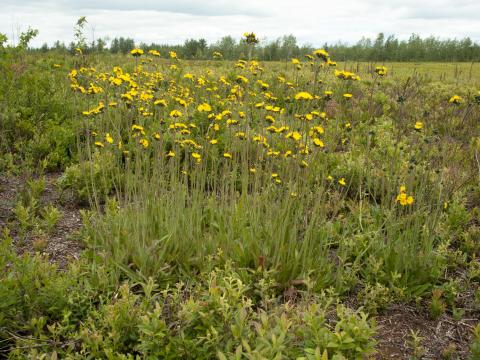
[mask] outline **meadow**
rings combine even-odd
[[[195,359],[480,359],[480,222],[480,63],[337,63],[323,48],[285,62],[256,62],[254,41],[246,36],[250,57],[233,62],[224,60],[218,52],[211,60],[193,61],[181,60],[174,51],[166,54],[134,48],[128,56],[82,52],[34,54],[6,49],[0,51],[0,226],[1,232],[0,263],[0,352],[8,358]]]

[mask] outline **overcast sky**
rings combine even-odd
[[[339,0],[335,1],[315,0],[200,0],[150,0],[144,1],[136,0],[0,0],[0,32],[6,33],[9,38],[30,26],[39,30],[39,35],[32,45],[38,46],[45,42],[51,44],[58,39],[68,44],[73,38],[73,25],[80,16],[86,16],[88,21],[87,32],[89,40],[94,38],[132,37],[136,42],[181,43],[188,38],[205,38],[210,44],[227,34],[238,38],[246,31],[255,31],[261,39],[273,39],[290,33],[296,36],[299,43],[319,46],[326,42],[357,42],[362,36],[373,37],[379,32],[394,34],[400,38],[408,38],[411,33],[417,33],[424,37],[432,35],[442,38],[463,38],[467,36],[480,42],[480,0]]]

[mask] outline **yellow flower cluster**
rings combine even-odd
[[[336,70],[335,72],[335,76],[340,79],[345,80],[349,80],[356,81],[360,80],[360,77],[354,73],[348,71],[342,70],[344,71],[340,71]]]
[[[382,77],[387,75],[388,69],[387,71],[387,67],[383,66],[377,66],[375,69],[375,73]]]
[[[414,203],[414,199],[413,196],[407,194],[406,192],[406,188],[403,184],[399,189],[399,193],[396,198],[396,202],[400,204],[402,206],[409,206],[413,204]]]
[[[275,185],[284,184],[293,165],[300,171],[311,171],[313,160],[321,154],[335,149],[337,145],[329,143],[325,129],[329,123],[326,102],[334,98],[334,92],[324,88],[323,79],[314,83],[304,83],[301,89],[294,76],[289,80],[290,74],[279,73],[276,77],[262,77],[264,69],[258,61],[239,60],[227,71],[202,68],[186,70],[184,62],[179,60],[177,54],[171,50],[169,54],[170,62],[152,62],[145,58],[135,60],[135,67],[129,72],[117,65],[107,72],[99,72],[93,68],[73,69],[69,75],[72,90],[79,94],[90,95],[102,94],[101,99],[96,106],[84,111],[83,115],[89,118],[92,132],[99,131],[96,127],[97,119],[108,119],[104,124],[112,124],[113,119],[121,118],[129,124],[127,129],[118,126],[110,127],[92,142],[101,151],[110,151],[125,155],[138,151],[148,153],[153,152],[154,157],[198,166],[222,159],[223,166],[246,166],[246,170],[251,176],[267,168]],[[322,76],[354,81],[361,79],[355,74],[346,70],[329,72],[328,67],[336,65],[325,50],[319,49],[306,56],[314,65],[317,58],[321,61],[317,69],[323,68]],[[338,142],[344,145],[348,143],[347,134],[353,127],[349,121],[331,126],[340,132]],[[142,49],[133,49],[131,55],[137,58],[144,54]],[[353,97],[352,92],[338,93],[341,98],[348,100]],[[256,34],[249,33],[244,36],[253,45]],[[160,56],[160,52],[151,48],[147,53],[152,56]],[[291,64],[302,67],[302,62],[294,57]],[[338,178],[338,185],[347,186],[345,178]],[[214,58],[221,58],[221,53],[214,53]]]

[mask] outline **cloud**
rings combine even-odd
[[[81,1],[71,0],[4,0],[5,5],[11,7],[31,8],[40,9],[42,8],[47,9],[57,8],[65,12],[89,12],[98,10],[115,11],[148,11],[167,12],[205,16],[223,16],[242,15],[256,17],[267,16],[268,12],[262,5],[262,3],[257,1],[245,0],[241,2],[236,2],[225,0],[213,0],[207,1],[185,0],[167,1],[169,0],[145,0],[141,1],[121,0],[85,0]]]
[[[41,31],[34,45],[40,45],[44,42],[53,43],[56,39],[69,43],[73,38],[73,26],[78,18],[83,15],[87,16],[88,23],[86,27],[89,39],[121,36],[134,38],[136,42],[181,43],[189,38],[204,38],[211,44],[227,34],[239,38],[244,31],[254,31],[262,38],[274,39],[286,34],[294,34],[301,44],[308,43],[317,46],[338,41],[354,43],[364,36],[375,37],[377,33],[393,34],[402,39],[408,38],[414,32],[423,37],[434,35],[441,38],[469,36],[476,41],[480,41],[480,24],[476,16],[480,11],[480,3],[472,0],[459,0],[454,4],[446,0],[345,0],[334,2],[323,2],[312,0],[265,0],[259,1],[249,0],[237,1],[217,0],[202,2],[192,0],[164,1],[142,1],[106,0],[102,1],[44,0],[1,0],[3,10],[0,14],[0,32],[15,33],[17,28],[24,29],[29,25]]]

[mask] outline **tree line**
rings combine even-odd
[[[480,60],[480,43],[474,41],[467,37],[463,39],[441,39],[434,37],[421,38],[418,34],[412,34],[407,40],[400,40],[393,35],[387,36],[381,32],[375,39],[363,38],[355,44],[350,44],[339,42],[331,44],[325,43],[322,47],[330,53],[333,59],[340,61],[352,60],[357,61],[462,61],[471,62]],[[183,44],[173,45],[152,43],[148,44],[143,43],[137,44],[133,39],[121,37],[115,38],[108,43],[105,39],[100,39],[84,44],[84,52],[108,52],[116,54],[128,54],[134,47],[139,47],[146,51],[153,49],[159,50],[163,57],[167,57],[169,51],[175,51],[181,59],[211,59],[214,52],[221,53],[224,59],[233,60],[246,57],[248,53],[248,46],[244,40],[238,40],[230,36],[226,36],[209,45],[205,39],[188,39]],[[280,61],[300,57],[314,50],[313,45],[299,45],[294,35],[287,35],[272,41],[263,40],[255,46],[254,57],[264,61],[273,60]],[[51,50],[74,52],[77,45],[74,41],[67,46],[58,40],[50,47],[46,44],[35,50],[45,52]]]

